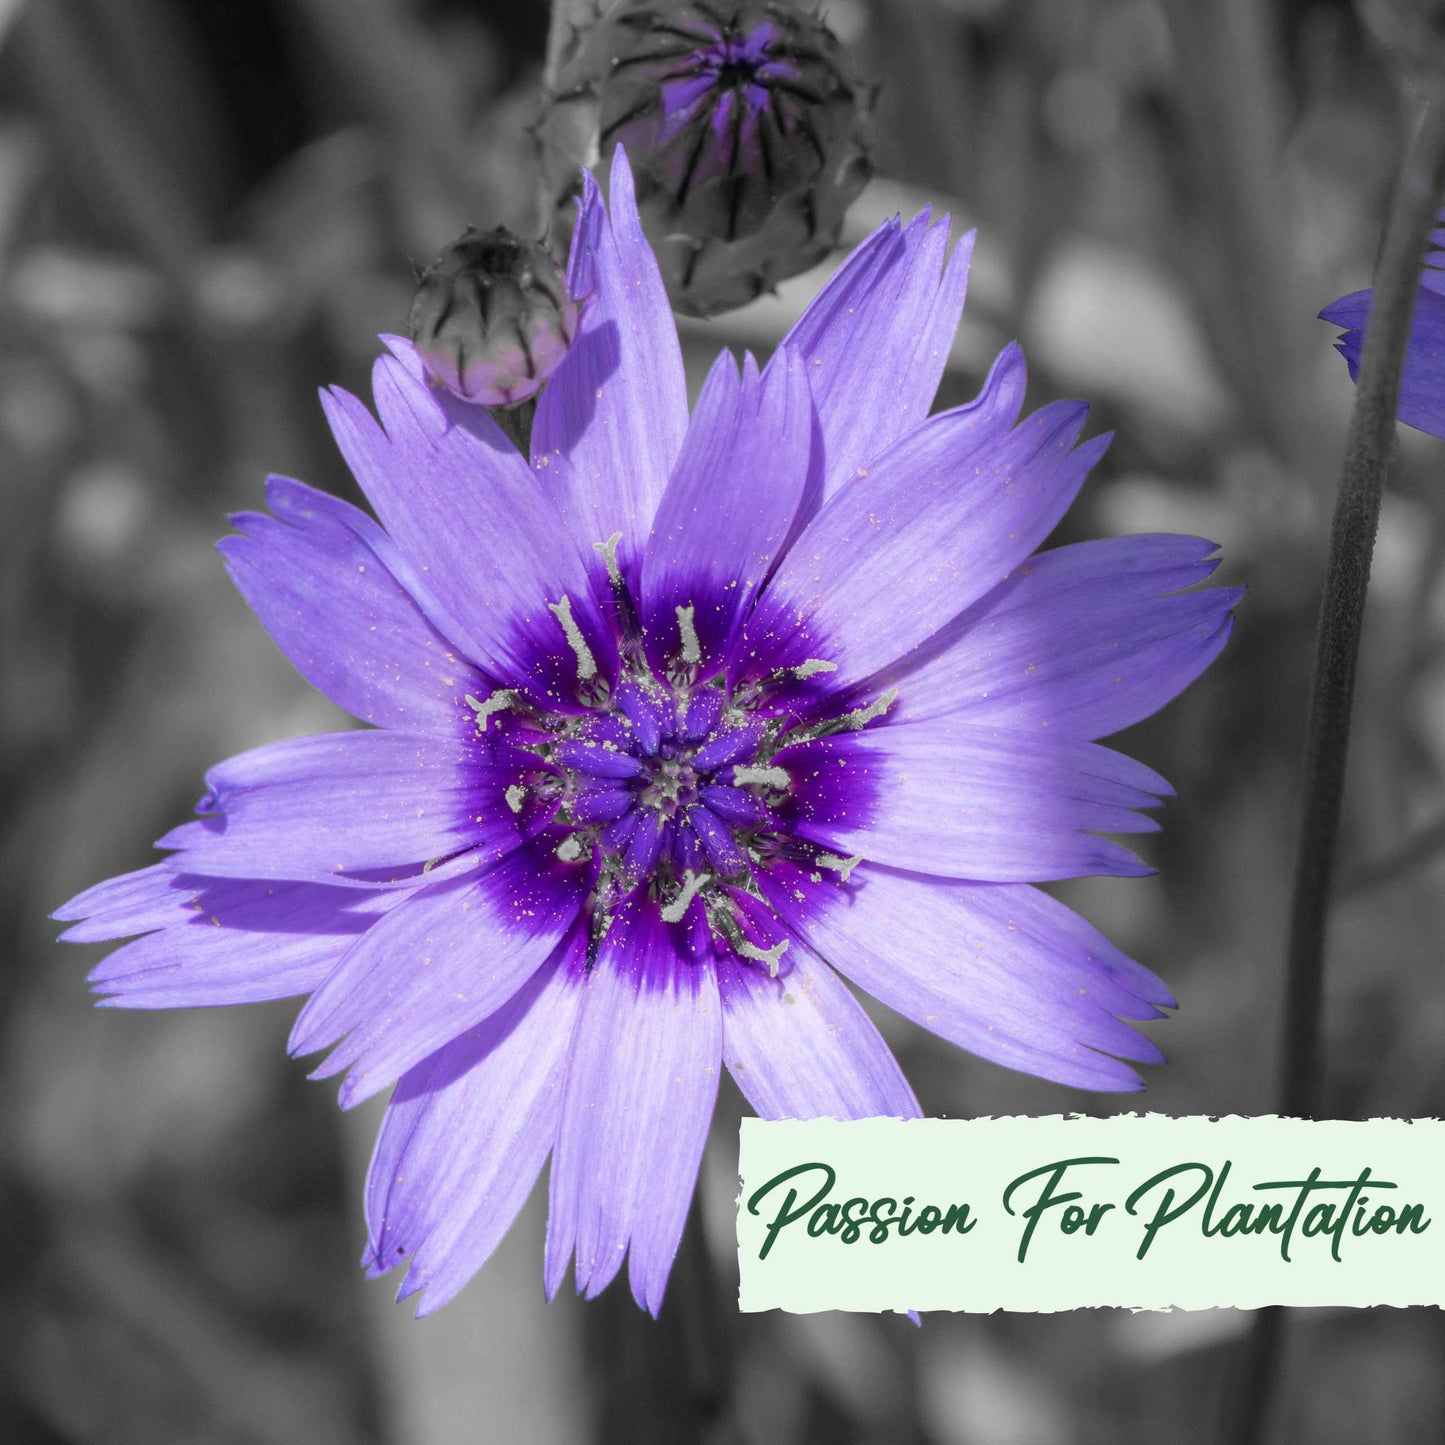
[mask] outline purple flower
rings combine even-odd
[[[1408,342],[1397,414],[1401,422],[1445,439],[1445,250],[1437,249],[1427,253]],[[1358,380],[1366,323],[1372,303],[1373,289],[1367,289],[1342,297],[1320,313],[1320,318],[1345,329],[1335,348],[1345,357],[1352,381]],[[1445,228],[1430,233],[1433,246],[1445,248]],[[1445,210],[1437,218],[1445,223]]]
[[[1211,542],[1165,535],[1090,542],[1031,556],[1062,516],[1109,438],[1077,443],[1087,408],[1058,402],[1020,420],[1025,368],[1011,345],[972,404],[927,417],[963,304],[971,236],[948,255],[947,224],[891,222],[861,245],[763,368],[720,356],[689,419],[678,339],[619,151],[609,219],[588,176],[568,285],[589,298],[575,342],[539,401],[530,467],[484,413],[428,386],[411,346],[395,339],[373,373],[378,421],[345,391],[322,397],[339,445],[382,522],[286,478],[268,482],[271,515],[242,514],[221,549],[239,588],[300,672],[373,729],[265,745],[212,769],[197,818],[162,838],[165,862],[93,888],[59,910],[76,941],[143,935],[108,956],[91,977],[113,1006],[170,1007],[309,995],[290,1040],[295,1054],[331,1049],[315,1076],[341,1075],[344,1107],[395,1085],[368,1180],[369,1269],[379,1275],[410,1256],[402,1291],[435,1310],[484,1263],[552,1155],[545,1287],[556,1291],[574,1254],[578,1289],[595,1296],[629,1259],[634,1297],[656,1314],[688,1208],[723,1062],[762,1117],[916,1115],[919,1107],[887,1047],[838,974],[947,1039],[1003,1064],[1086,1090],[1141,1087],[1127,1061],[1161,1057],[1125,1020],[1152,1019],[1173,1002],[1165,986],[1032,882],[1149,870],[1106,834],[1154,829],[1140,813],[1170,791],[1157,773],[1093,741],[1153,712],[1199,674],[1226,642],[1236,590],[1182,591],[1212,572]]]

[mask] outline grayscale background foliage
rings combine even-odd
[[[596,1304],[541,1301],[542,1192],[464,1296],[421,1325],[360,1273],[360,1185],[379,1109],[346,1116],[282,1049],[294,1004],[158,1015],[93,1011],[82,979],[103,950],[55,946],[47,912],[84,885],[152,861],[148,843],[190,810],[207,764],[248,746],[345,722],[293,674],[232,590],[210,545],[275,469],[356,498],[314,401],[322,382],[364,390],[377,332],[405,324],[412,272],[467,224],[529,226],[536,197],[529,141],[549,17],[535,0],[0,0],[0,828],[0,1440],[48,1445],[684,1441],[1058,1445],[1210,1439],[1242,1313],[927,1318],[735,1314],[736,1092],[725,1088],[670,1306],[654,1326],[617,1286]],[[1221,580],[1250,586],[1230,649],[1200,684],[1124,743],[1179,787],[1161,835],[1141,843],[1157,878],[1084,881],[1059,890],[1178,992],[1179,1016],[1150,1030],[1169,1056],[1141,1099],[1086,1096],[979,1063],[890,1016],[878,1019],[929,1113],[1266,1112],[1271,1105],[1297,771],[1324,537],[1351,389],[1317,309],[1366,283],[1402,141],[1403,107],[1392,67],[1338,0],[831,0],[830,19],[880,84],[878,178],[851,214],[849,238],[930,200],[981,232],[966,319],[940,401],[971,396],[995,350],[1018,335],[1032,360],[1031,402],[1081,395],[1119,436],[1056,540],[1151,530],[1195,531],[1223,544]],[[1445,449],[1409,432],[1383,518],[1365,647],[1328,985],[1325,1112],[1344,1117],[1441,1114],[1445,1085],[1440,818],[1445,810]],[[1297,1315],[1281,1393],[1286,1437],[1323,1443],[1438,1438],[1445,1403],[1445,1328],[1437,1311],[1311,1311]],[[820,281],[815,272],[741,313],[683,327],[694,382],[723,343],[767,351]]]

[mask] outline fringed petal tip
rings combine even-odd
[[[573,1274],[574,1293],[580,1298],[590,1303],[615,1284],[618,1277],[626,1266],[630,1292],[637,1306],[656,1320],[660,1316],[671,1268],[671,1260],[659,1277],[637,1263],[634,1248],[630,1247],[625,1255],[607,1266],[598,1265],[580,1275],[574,1270],[575,1260],[571,1252],[560,1257],[560,1270],[550,1262],[544,1274],[544,1299],[551,1304],[566,1282],[569,1271]]]
[[[337,1105],[344,1112],[348,1112],[389,1087],[396,1080],[384,1074],[377,1076],[361,1065],[359,1055],[362,1046],[353,1033],[338,1041],[327,1056],[306,1075],[308,1081],[323,1082],[345,1072],[337,1091]],[[308,1036],[299,1043],[288,1041],[288,1054],[294,1058],[319,1051],[331,1041],[317,1041]]]
[[[545,1302],[552,1303],[564,1282],[572,1260],[570,1251],[554,1256],[552,1245],[552,1232],[549,1219],[548,1236],[548,1245],[544,1267],[543,1290]]]
[[[1128,1093],[1135,1094],[1145,1092],[1147,1085],[1145,1079],[1134,1069],[1121,1065],[1122,1074],[1106,1083],[1074,1083],[1066,1086],[1077,1088],[1084,1092],[1095,1093]],[[1111,1058],[1108,1062],[1117,1062]]]
[[[634,1302],[655,1320],[659,1318],[666,1289],[668,1272],[664,1273],[661,1282],[656,1284],[638,1278],[635,1273],[630,1271],[629,1281]]]
[[[1426,270],[1417,294],[1401,382],[1397,416],[1402,423],[1438,437],[1445,437],[1445,314],[1445,295],[1441,294],[1440,272],[1436,269]],[[1319,314],[1321,318],[1344,329],[1335,346],[1346,361],[1352,381],[1358,382],[1366,326],[1373,299],[1373,290],[1365,290],[1338,300]]]
[[[426,1273],[418,1270],[414,1253],[403,1249],[393,1258],[383,1258],[380,1246],[369,1240],[359,1262],[366,1280],[377,1281],[404,1264],[408,1267],[394,1295],[394,1303],[399,1305],[420,1296],[413,1310],[413,1319],[420,1320],[434,1313],[453,1298],[458,1290],[443,1291],[431,1288],[432,1282]]]

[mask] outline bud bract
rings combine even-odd
[[[484,405],[513,405],[533,397],[561,361],[575,333],[579,306],[568,294],[563,273],[541,243],[522,240],[503,226],[484,233],[471,227],[422,273],[411,311],[410,330],[417,351],[433,380],[463,400]]]
[[[870,93],[854,76],[838,41],[816,15],[778,0],[680,4],[659,0],[618,0],[594,25],[578,30],[538,133],[543,170],[558,207],[555,225],[566,230],[580,167],[597,165],[619,142],[626,148],[635,177],[639,214],[676,310],[706,316],[743,304],[778,282],[819,262],[836,243],[845,211],[871,175]]]

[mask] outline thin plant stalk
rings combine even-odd
[[[1360,639],[1384,484],[1393,458],[1400,383],[1423,259],[1445,176],[1445,109],[1433,102],[1424,108],[1399,180],[1381,251],[1332,523],[1308,717],[1300,831],[1288,941],[1278,1111],[1286,1115],[1313,1117],[1318,1101],[1326,923],[1344,783]],[[1259,1310],[1245,1344],[1246,1358],[1238,1389],[1229,1392],[1238,1407],[1225,1410],[1224,1436],[1233,1445],[1253,1445],[1267,1436],[1285,1333],[1281,1309]]]
[[[1424,254],[1434,222],[1445,170],[1445,110],[1433,103],[1423,114],[1399,182],[1378,265],[1375,292],[1365,336],[1357,396],[1350,423],[1333,518],[1317,642],[1306,745],[1302,817],[1288,945],[1280,1108],[1285,1114],[1312,1114],[1317,1096],[1325,927],[1344,782],[1360,638],[1384,483],[1392,460],[1401,376]]]

